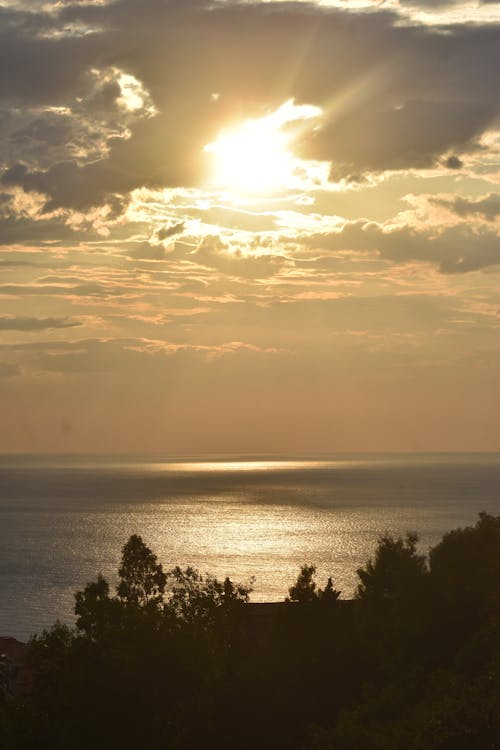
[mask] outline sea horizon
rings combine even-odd
[[[424,554],[454,527],[474,524],[480,511],[500,515],[500,456],[495,453],[404,453],[318,454],[306,457],[250,454],[177,456],[105,454],[0,454],[0,593],[3,603],[0,619],[0,634],[26,638],[57,620],[72,623],[73,593],[102,572],[113,586],[122,548],[131,533],[141,534],[165,568],[193,565],[202,571],[244,582],[256,577],[251,601],[283,601],[302,563],[316,564],[319,586],[331,574],[344,599],[353,596],[357,582],[356,571],[373,553],[379,536],[387,532],[397,536],[413,530],[420,534],[419,548]]]

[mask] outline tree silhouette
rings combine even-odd
[[[332,577],[328,577],[326,588],[318,590],[318,597],[322,603],[328,604],[336,602],[340,596],[341,591],[334,589],[333,584]]]
[[[145,544],[140,536],[133,534],[122,549],[122,560],[118,572],[120,580],[117,589],[118,597],[129,604],[137,605],[143,607],[160,607],[163,603],[167,577],[163,571],[162,565],[157,562],[157,557]]]
[[[388,534],[383,535],[379,540],[374,559],[369,559],[365,567],[357,569],[357,574],[361,582],[356,589],[356,598],[367,601],[378,602],[385,600],[397,600],[411,595],[427,573],[427,569],[425,556],[418,554],[416,548],[418,537],[416,533],[408,532],[404,538],[394,538]]]
[[[77,616],[76,625],[77,629],[92,641],[96,641],[107,635],[116,631],[119,627],[120,620],[123,615],[123,604],[115,598],[111,598],[109,594],[109,584],[100,573],[96,581],[88,584],[83,590],[75,593],[75,612]]]
[[[439,640],[439,648],[443,651],[450,649],[476,627],[478,623],[492,617],[500,630],[500,517],[496,518],[486,513],[480,513],[478,521],[475,526],[456,529],[444,535],[443,540],[430,551],[430,586],[432,594],[432,607],[435,621],[440,623],[441,638]]]
[[[316,572],[316,566],[304,564],[301,568],[295,584],[289,588],[289,596],[288,601],[304,603],[313,601],[317,599],[318,595],[316,591],[316,584],[314,580],[314,576]]]
[[[456,529],[445,534],[441,542],[430,550],[430,561],[431,579],[436,590],[441,590],[447,594],[447,598],[454,598],[469,608],[478,597],[483,599],[496,591],[500,594],[500,519],[483,512],[479,514],[479,519],[475,526]]]
[[[109,584],[100,573],[96,581],[88,584],[83,591],[78,591],[75,595],[75,612],[77,616],[76,625],[78,631],[91,641],[98,641],[106,637],[111,637],[118,632],[132,628],[132,619],[136,624],[146,616],[159,625],[163,616],[164,596],[167,577],[153,552],[145,544],[140,536],[132,535],[122,549],[121,563],[118,571],[119,581],[116,589],[117,595],[111,597]]]
[[[223,583],[210,574],[202,575],[196,568],[189,566],[184,569],[177,566],[167,573],[171,590],[171,594],[165,610],[181,623],[196,623],[203,626],[213,622],[216,610],[222,606],[226,607],[248,602],[251,591],[252,578],[249,585],[233,584],[228,577]]]
[[[204,574],[191,567],[164,572],[140,537],[132,537],[123,549],[119,585],[122,594],[114,593],[102,575],[76,595],[77,628],[57,624],[32,640],[29,656],[35,682],[31,696],[0,702],[0,748],[27,750],[49,747],[55,750],[87,750],[93,748],[200,750],[206,748],[253,750],[264,737],[266,746],[316,750],[400,750],[490,750],[500,746],[500,520],[482,513],[476,526],[449,532],[431,553],[431,573],[417,551],[414,533],[403,538],[381,537],[374,556],[360,572],[359,606],[335,606],[338,596],[330,577],[323,591],[314,584],[315,566],[303,564],[296,582],[289,590],[291,600],[311,605],[245,607],[250,588]]]

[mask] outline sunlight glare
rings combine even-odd
[[[265,117],[245,121],[241,126],[231,131],[221,133],[215,141],[205,146],[204,150],[214,156],[214,171],[213,180],[215,185],[243,193],[269,193],[291,186],[296,169],[300,162],[291,152],[293,141],[298,136],[295,128],[293,134],[284,130],[286,124],[319,117],[322,110],[318,107],[310,105],[296,105],[293,100],[288,100],[275,111]]]

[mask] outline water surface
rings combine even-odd
[[[140,533],[166,567],[191,564],[205,571],[243,581],[256,577],[252,601],[283,600],[302,563],[316,563],[320,584],[330,575],[345,597],[351,596],[357,583],[356,570],[373,553],[378,535],[387,531],[397,535],[409,530],[419,531],[421,549],[426,552],[449,529],[474,523],[480,510],[500,515],[500,457],[496,454],[351,455],[297,459],[253,457],[163,460],[157,457],[94,457],[0,456],[0,634],[24,638],[59,619],[71,622],[74,592],[101,572],[114,582],[122,546],[131,533]]]

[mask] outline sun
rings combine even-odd
[[[214,155],[214,175],[213,180],[216,186],[224,187],[240,192],[249,193],[274,191],[283,186],[288,182],[293,172],[293,158],[288,149],[288,145],[283,134],[275,129],[272,125],[264,120],[248,121],[234,131],[223,133],[212,143],[205,146],[205,151]]]
[[[274,112],[264,117],[245,121],[242,125],[230,131],[222,132],[215,141],[205,146],[205,151],[213,156],[213,174],[212,181],[214,186],[224,188],[237,193],[250,194],[270,194],[291,186],[298,161],[291,151],[293,136],[284,129],[285,124],[318,116],[319,108],[308,105],[295,105],[291,99]]]

